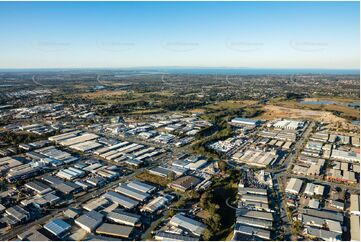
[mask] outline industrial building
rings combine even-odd
[[[12,220],[16,220],[16,223],[20,223],[28,221],[30,218],[30,213],[26,210],[18,205],[16,205],[6,209],[5,212],[7,215],[8,213],[8,219]]]
[[[342,234],[342,230],[341,223],[338,221],[331,220],[327,219],[321,218],[314,216],[303,214],[301,215],[303,224],[310,226],[321,228],[322,228],[326,226],[328,227],[330,231],[335,232]]]
[[[150,198],[150,194],[143,192],[140,191],[131,187],[124,183],[122,184],[121,184],[114,190],[117,192],[124,195],[136,200],[141,201],[145,201],[149,196]]]
[[[31,230],[26,230],[26,231],[17,235],[17,237],[20,239],[18,240],[29,241],[50,241],[52,240],[40,232],[36,229],[29,229]]]
[[[90,133],[84,133],[78,136],[66,139],[64,139],[60,141],[58,141],[59,144],[63,146],[71,146],[76,144],[81,143],[88,141],[93,140],[99,137],[98,135]]]
[[[274,220],[273,215],[271,212],[258,211],[250,210],[242,208],[240,208],[236,210],[236,216],[239,217],[239,216],[243,217],[254,218],[268,221],[272,221]]]
[[[80,186],[72,182],[67,181],[56,184],[53,187],[57,190],[65,195],[74,194],[79,192],[83,189]]]
[[[294,194],[298,195],[299,194],[302,187],[303,181],[300,179],[295,178],[291,178],[289,181],[285,190],[288,193]]]
[[[267,189],[255,188],[247,187],[243,187],[245,186],[241,183],[239,183],[238,190],[238,194],[242,195],[247,194],[251,194],[267,196]]]
[[[126,185],[129,187],[135,189],[144,193],[153,193],[151,192],[155,191],[156,187],[150,185],[145,183],[138,180],[133,180]]]
[[[85,176],[85,172],[76,168],[70,167],[69,168],[61,170],[57,173],[57,176],[63,179],[68,180],[73,180],[79,177],[81,177]]]
[[[52,189],[48,186],[39,181],[33,180],[35,181],[28,182],[30,183],[25,184],[25,188],[26,187],[34,191],[38,194],[42,195],[52,191]]]
[[[62,140],[63,140],[75,137],[82,131],[77,130],[75,131],[74,131],[67,133],[62,134],[54,136],[48,138],[49,140],[57,143],[58,142]]]
[[[262,123],[261,122],[260,120],[255,120],[244,118],[235,118],[231,120],[231,124],[238,125],[243,126],[241,125],[250,126],[258,126]]]
[[[141,216],[139,215],[127,212],[124,211],[119,209],[115,209],[107,214],[106,217],[109,220],[116,223],[135,227],[140,221]]]
[[[252,208],[254,210],[261,211],[265,211],[269,212],[271,211],[268,203],[264,203],[248,201],[243,201],[241,205],[243,205],[247,207]],[[239,206],[237,207],[241,207],[243,206]]]
[[[304,191],[304,195],[305,194],[309,196],[318,195],[322,196],[324,193],[325,187],[321,185],[311,183],[307,183],[306,187]]]
[[[63,215],[67,218],[75,219],[79,216],[81,215],[81,209],[78,209],[70,207],[71,208],[69,208],[63,212]]]
[[[352,162],[356,163],[360,162],[360,154],[352,151],[345,151],[341,150],[333,149],[331,154],[331,158],[337,160]]]
[[[88,211],[94,211],[92,210],[98,211],[103,208],[107,206],[110,202],[106,199],[102,197],[98,198],[96,198],[87,202],[82,205],[83,208]]]
[[[206,227],[204,224],[197,221],[189,218],[185,216],[180,213],[179,213],[175,215],[174,215],[170,221],[169,220],[169,224],[176,227],[180,227],[186,229],[192,233],[197,236],[201,236],[206,228]]]
[[[170,187],[176,190],[178,190],[184,192],[188,190],[189,189],[193,188],[197,185],[202,181],[200,178],[192,176],[184,176],[179,178],[170,184]]]
[[[65,222],[64,220],[60,219],[55,219],[49,222],[44,225],[44,228],[51,233],[59,238],[63,238],[68,233],[71,228],[71,225]]]
[[[326,241],[332,240],[333,241],[341,241],[342,239],[342,234],[338,233],[323,229],[317,228],[307,227],[306,230],[307,235],[311,237],[312,238],[320,238]]]
[[[95,141],[87,141],[85,142],[84,142],[72,145],[69,147],[71,148],[78,151],[83,152],[87,152],[103,146],[103,145]]]
[[[326,178],[331,181],[345,182],[350,183],[356,183],[357,181],[355,172],[351,171],[342,170],[334,169],[329,169],[326,175],[327,175]]]
[[[75,224],[76,224],[86,231],[90,233],[94,231],[103,221],[103,216],[102,214],[95,211],[92,211],[82,215],[75,220]]]
[[[262,203],[266,203],[267,205],[268,201],[268,197],[263,195],[247,194],[245,194],[241,196],[241,201],[257,202]]]
[[[172,198],[169,194],[167,197],[167,195],[165,196],[159,196],[155,198],[148,203],[143,206],[142,211],[149,212],[149,213],[153,213],[164,207],[168,204],[169,204],[172,199]]]
[[[299,214],[303,214],[320,218],[324,219],[337,221],[343,223],[344,217],[344,216],[342,213],[325,210],[313,209],[308,208],[304,208],[299,210]]]
[[[354,241],[360,241],[360,216],[359,216],[352,214],[350,217],[350,226],[351,240]]]
[[[360,195],[356,194],[351,194],[350,199],[350,212],[351,214],[360,215]]]
[[[302,128],[303,128],[305,123],[301,121],[291,120],[281,120],[276,122],[272,125],[276,128],[287,129],[296,130]]]
[[[133,230],[133,227],[121,225],[106,223],[104,223],[96,229],[96,233],[98,234],[105,235],[109,235],[120,238],[127,239],[129,238]]]
[[[18,181],[28,179],[37,175],[41,173],[42,170],[41,167],[40,167],[33,163],[30,163],[26,164],[14,167],[10,169],[6,176],[6,180],[10,183],[14,183]]]
[[[9,170],[14,167],[16,167],[22,165],[23,165],[23,163],[17,160],[10,157],[3,157],[5,158],[0,158],[0,175],[2,175],[6,173]]]
[[[102,196],[102,197],[107,199],[122,206],[123,207],[129,209],[131,209],[135,207],[139,204],[139,202],[128,197],[120,194],[116,192],[112,191],[109,191]]]
[[[253,149],[250,149],[243,153],[238,152],[234,154],[232,158],[237,162],[242,163],[244,163],[251,166],[264,167],[271,166],[275,164],[278,159],[278,155],[277,155],[276,151],[265,151]]]
[[[267,230],[259,228],[248,226],[240,223],[236,223],[234,230],[235,234],[234,236],[236,236],[237,233],[244,234],[250,236],[255,236],[262,239],[269,240],[271,239],[271,232]]]
[[[266,229],[272,229],[272,221],[265,220],[256,218],[248,217],[238,216],[236,219],[236,223],[242,224],[250,226],[255,227]]]

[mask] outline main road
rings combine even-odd
[[[308,139],[312,131],[315,126],[315,124],[312,120],[308,125],[306,129],[302,134],[300,138],[296,143],[293,149],[294,150],[286,159],[283,165],[287,170],[288,171],[290,170],[292,165],[295,161],[302,149],[305,143]]]
[[[311,133],[316,123],[312,122],[306,127],[300,138],[296,143],[292,151],[284,161],[282,165],[279,169],[270,169],[270,172],[272,172],[273,178],[273,185],[277,198],[277,202],[279,206],[279,210],[280,220],[284,229],[284,240],[290,240],[291,236],[291,230],[292,220],[288,216],[286,208],[287,207],[284,195],[283,197],[284,191],[284,187],[282,183],[282,177],[289,172],[291,168],[297,157],[301,151],[304,145]]]

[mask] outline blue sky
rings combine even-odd
[[[0,2],[0,28],[2,32],[0,40],[0,68],[51,68],[122,67],[184,66],[191,67],[244,67],[267,68],[306,68],[359,69],[360,57],[360,29],[359,2],[75,2]]]

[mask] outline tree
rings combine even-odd
[[[225,161],[221,160],[222,161],[218,161],[218,165],[221,171],[224,172],[226,171],[226,167],[227,165]]]
[[[187,194],[187,197],[190,199],[198,199],[200,196],[198,192],[194,190],[190,190]]]
[[[213,234],[209,228],[206,228],[203,234],[203,239],[207,241],[211,240],[211,239],[213,235]]]
[[[173,217],[176,213],[177,212],[173,209],[171,209],[168,214],[169,217]]]

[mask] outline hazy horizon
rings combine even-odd
[[[124,72],[136,72],[142,74],[149,74],[153,75],[158,74],[176,74],[215,75],[219,74],[220,75],[281,75],[304,74],[336,75],[360,75],[360,69],[332,69],[310,68],[262,68],[232,67],[181,67],[173,66],[171,67],[142,67],[120,68],[0,68],[0,73],[13,72],[53,72],[62,71],[66,72],[77,71],[110,71],[117,72],[115,71]]]

